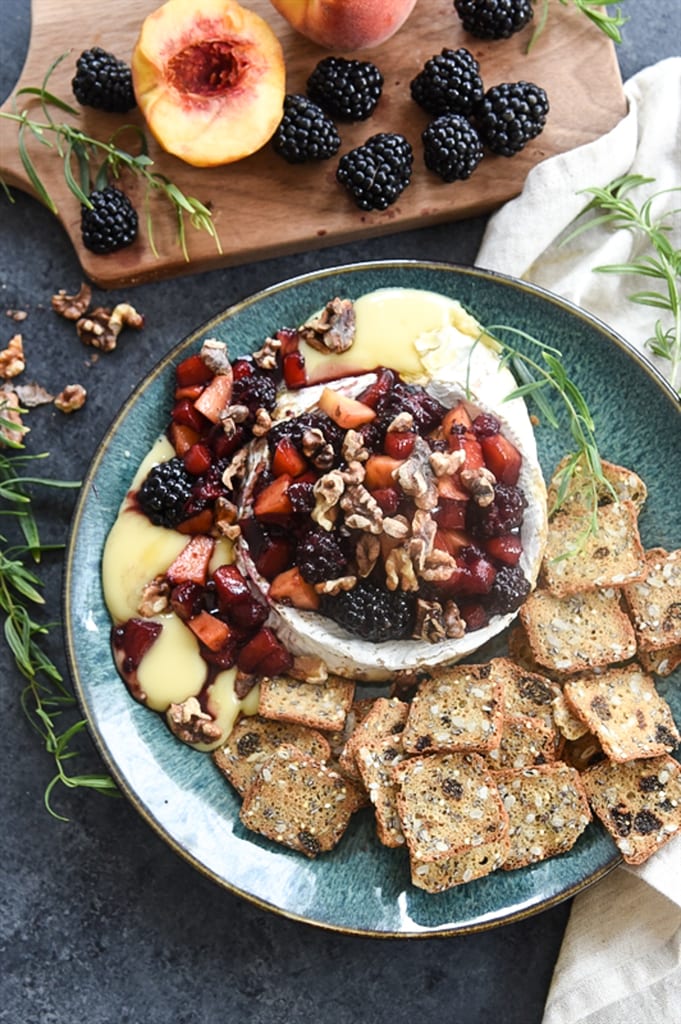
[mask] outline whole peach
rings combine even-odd
[[[274,7],[298,32],[327,49],[348,52],[378,45],[390,38],[405,22],[415,5],[416,0],[270,0]]]

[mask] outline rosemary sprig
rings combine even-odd
[[[629,20],[627,16],[622,15],[620,6],[616,7],[613,14],[608,12],[600,0],[558,0],[565,7],[573,5],[613,41],[619,45],[622,41],[620,29]],[[542,4],[535,28],[528,45],[527,53],[533,48],[543,32],[548,20],[550,0],[542,0]]]
[[[531,398],[551,428],[560,429],[560,422],[546,393],[552,391],[562,404],[574,448],[556,478],[557,486],[556,500],[549,510],[549,516],[563,505],[571,489],[572,482],[578,477],[580,493],[584,500],[588,514],[585,530],[574,549],[565,553],[565,557],[577,554],[587,539],[598,531],[597,515],[600,497],[604,491],[615,497],[613,489],[603,472],[593,418],[585,397],[566,371],[561,351],[520,329],[505,324],[493,325],[485,327],[485,334],[491,336],[498,345],[502,365],[510,369],[519,383],[506,397],[505,402],[517,398]],[[510,335],[521,339],[538,351],[537,359],[505,340],[504,335]]]
[[[118,179],[124,169],[142,180],[145,186],[145,217],[148,239],[154,255],[158,257],[153,232],[153,223],[149,198],[156,192],[170,203],[175,212],[178,226],[178,241],[185,260],[189,262],[185,218],[197,230],[204,230],[214,240],[218,252],[222,252],[220,240],[209,208],[195,197],[187,195],[164,175],[152,170],[153,162],[148,153],[146,136],[138,126],[132,124],[121,126],[108,140],[100,140],[68,123],[55,121],[51,112],[52,107],[75,118],[79,111],[48,90],[47,85],[54,70],[69,54],[62,54],[50,66],[40,87],[26,87],[18,90],[15,97],[28,96],[39,99],[44,120],[32,118],[28,110],[0,111],[0,117],[18,124],[18,148],[21,161],[31,185],[37,196],[54,215],[58,213],[57,206],[40,177],[27,145],[29,139],[55,150],[62,161],[64,177],[69,189],[81,204],[91,208],[89,182],[92,173],[96,188],[102,187],[110,178]],[[141,151],[135,155],[118,145],[117,139],[124,133],[135,135]],[[78,176],[74,175],[73,161],[78,163]],[[11,198],[9,191],[3,181],[4,192]]]
[[[111,795],[116,792],[115,782],[106,774],[69,774],[68,764],[79,752],[73,748],[73,741],[86,730],[86,720],[78,720],[62,728],[63,717],[76,707],[75,698],[66,685],[58,668],[43,648],[42,642],[53,628],[34,619],[34,609],[44,606],[43,585],[38,575],[28,564],[29,558],[38,563],[43,552],[58,549],[61,545],[43,545],[26,484],[75,489],[80,484],[23,475],[19,467],[47,455],[20,454],[22,429],[4,414],[20,410],[10,406],[4,396],[0,401],[0,421],[4,428],[4,447],[0,447],[0,496],[5,504],[1,514],[17,524],[23,535],[23,542],[10,546],[5,534],[0,534],[0,610],[3,616],[4,636],[17,668],[26,682],[21,695],[21,705],[30,723],[42,738],[46,750],[53,758],[56,770],[44,793],[45,807],[56,819],[67,820],[53,808],[52,798],[55,788],[60,784],[70,789],[84,787]]]
[[[679,186],[653,192],[639,205],[628,195],[632,190],[655,182],[654,178],[628,173],[602,188],[588,188],[582,191],[593,197],[577,217],[581,217],[591,211],[596,211],[599,215],[580,225],[564,238],[562,244],[566,244],[580,234],[596,225],[606,225],[615,230],[626,230],[644,240],[654,251],[628,263],[602,265],[593,268],[595,272],[649,277],[663,289],[633,291],[628,297],[631,302],[666,311],[672,323],[667,328],[660,318],[655,323],[653,334],[645,341],[652,354],[670,361],[670,382],[677,392],[681,383],[681,249],[675,249],[670,238],[672,227],[671,218],[681,212],[679,208],[667,211],[661,218],[654,215],[653,208],[659,196],[681,191]]]

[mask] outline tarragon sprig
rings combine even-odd
[[[600,0],[558,0],[562,5],[567,7],[572,4],[613,41],[619,45],[622,41],[620,29],[630,19],[623,15],[619,6],[615,8],[614,13],[610,14]],[[533,48],[545,28],[548,19],[550,0],[542,0],[542,5],[534,32],[531,37],[527,48],[528,52]]]
[[[159,193],[170,203],[176,214],[178,229],[178,241],[185,260],[189,261],[185,219],[196,229],[206,231],[215,242],[218,252],[223,252],[210,209],[196,198],[187,195],[163,174],[152,170],[153,162],[148,153],[146,136],[139,126],[131,124],[122,126],[107,140],[101,140],[68,123],[54,120],[52,108],[75,117],[79,116],[78,110],[48,90],[47,85],[54,70],[68,54],[63,54],[51,64],[40,87],[26,87],[17,91],[14,97],[29,96],[39,99],[44,120],[32,118],[28,110],[0,111],[0,117],[17,123],[19,155],[29,181],[37,196],[54,215],[58,213],[57,206],[40,177],[27,145],[29,138],[54,150],[62,160],[64,178],[72,194],[87,208],[93,207],[89,198],[91,178],[95,188],[101,188],[110,178],[117,179],[125,169],[145,183],[145,217],[148,240],[154,254],[158,256],[153,233],[153,221],[149,200],[152,193]],[[119,145],[118,140],[123,134],[134,135],[140,150],[135,156]],[[78,174],[74,174],[74,161],[78,168]],[[12,197],[3,183],[7,196]]]
[[[43,648],[43,642],[52,629],[51,625],[37,621],[33,613],[45,604],[42,581],[28,561],[39,563],[42,553],[62,547],[41,544],[38,526],[27,487],[33,485],[62,488],[77,488],[80,484],[25,475],[24,468],[35,460],[46,458],[46,454],[32,455],[23,452],[23,430],[8,413],[22,412],[9,404],[9,398],[0,397],[0,426],[3,432],[3,445],[0,449],[0,497],[3,516],[8,518],[8,527],[17,526],[23,537],[21,542],[11,545],[5,533],[0,534],[0,609],[3,619],[4,638],[18,670],[26,682],[19,699],[29,722],[42,738],[46,751],[53,759],[56,771],[44,792],[45,807],[55,818],[66,820],[52,805],[53,791],[60,784],[68,788],[86,787],[109,795],[117,792],[114,781],[107,774],[69,774],[69,763],[79,752],[72,747],[76,737],[86,731],[86,720],[77,720],[63,726],[64,717],[75,708],[76,702],[57,667]]]
[[[653,192],[638,206],[629,194],[634,188],[654,183],[656,179],[636,174],[628,174],[619,178],[602,188],[588,188],[582,191],[593,197],[577,217],[581,217],[595,210],[599,215],[581,224],[562,240],[563,245],[593,227],[606,225],[615,230],[624,229],[644,239],[653,250],[627,263],[602,265],[592,268],[597,272],[648,277],[660,285],[662,290],[643,290],[632,292],[628,297],[630,301],[664,311],[669,314],[670,326],[666,327],[660,319],[655,322],[653,334],[645,341],[652,354],[670,361],[670,383],[677,392],[681,384],[681,250],[674,248],[670,235],[672,228],[671,219],[681,213],[681,208],[671,209],[658,218],[654,213],[655,202],[660,196],[681,191],[679,186]]]

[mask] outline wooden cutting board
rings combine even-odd
[[[625,113],[626,105],[613,44],[575,8],[551,0],[547,28],[529,56],[526,51],[532,25],[506,41],[478,41],[464,32],[450,0],[420,0],[400,32],[379,48],[361,52],[379,66],[385,78],[384,94],[371,120],[341,127],[342,154],[378,131],[400,131],[408,137],[416,152],[412,183],[395,205],[383,212],[360,212],[335,180],[336,158],[317,165],[290,166],[267,147],[245,160],[218,169],[196,169],[164,153],[150,139],[150,152],[157,170],[211,207],[223,250],[221,254],[207,234],[188,227],[189,264],[177,244],[175,215],[165,201],[155,196],[150,202],[158,257],[152,252],[144,226],[144,188],[136,178],[122,182],[141,213],[141,236],[133,246],[110,256],[95,256],[82,247],[79,228],[80,208],[64,181],[63,164],[56,152],[29,140],[30,151],[41,178],[58,206],[58,217],[72,241],[87,277],[101,287],[116,287],[270,257],[486,213],[518,193],[530,168],[545,158],[589,142],[611,129]],[[409,84],[426,60],[443,49],[466,46],[479,61],[485,88],[503,81],[530,80],[547,90],[551,108],[545,131],[514,158],[486,156],[468,182],[445,184],[425,169],[419,137],[429,118],[410,98]],[[63,0],[33,0],[30,48],[17,88],[40,85],[50,64],[61,54],[70,51],[49,82],[50,91],[74,104],[70,83],[80,51],[97,44],[128,61],[144,17],[159,5],[153,0],[119,0],[112,6],[97,0],[79,0],[77,17],[66,16]],[[282,42],[287,66],[287,91],[301,92],[313,67],[327,53],[292,30],[266,0],[244,0],[244,4],[266,18]],[[33,192],[18,152],[16,124],[0,119],[0,175],[9,185]],[[138,111],[120,117],[84,108],[78,122],[85,131],[105,140],[123,123],[144,124]],[[39,104],[30,97],[8,98],[2,110],[30,106],[36,119],[43,120]]]

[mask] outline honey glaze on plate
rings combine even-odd
[[[324,386],[361,392],[377,367],[388,366],[405,380],[431,389],[445,407],[464,401],[472,413],[503,407],[503,431],[514,440],[523,456],[521,485],[529,500],[523,527],[523,570],[532,585],[536,577],[545,539],[546,519],[545,491],[529,416],[522,400],[503,401],[517,385],[509,371],[501,366],[494,343],[458,302],[435,292],[410,288],[380,288],[354,300],[355,330],[353,345],[342,353],[323,351],[300,339],[299,350],[304,362],[307,387],[279,394],[275,422],[314,407]],[[200,750],[211,750],[224,741],[239,714],[255,714],[258,703],[257,685],[239,698],[235,692],[237,671],[233,664],[221,669],[167,601],[161,601],[159,610],[149,606],[147,587],[163,576],[188,543],[188,535],[151,522],[140,508],[136,494],[151,468],[172,459],[177,453],[167,437],[159,438],[136,472],[105,545],[102,568],[105,601],[114,623],[113,640],[115,663],[135,698],[161,714],[192,699],[208,721],[208,732],[198,738],[175,732]],[[439,644],[413,640],[366,643],[322,616],[270,600],[268,625],[291,654],[321,657],[331,672],[359,680],[376,681],[388,679],[395,670],[450,662],[472,653],[509,623],[515,614],[493,615],[489,625],[467,632],[462,640],[448,640]],[[207,568],[209,577],[230,576],[223,568],[235,562],[258,586],[266,606],[269,584],[255,568],[247,546],[240,540],[237,550],[223,535],[214,541]]]

